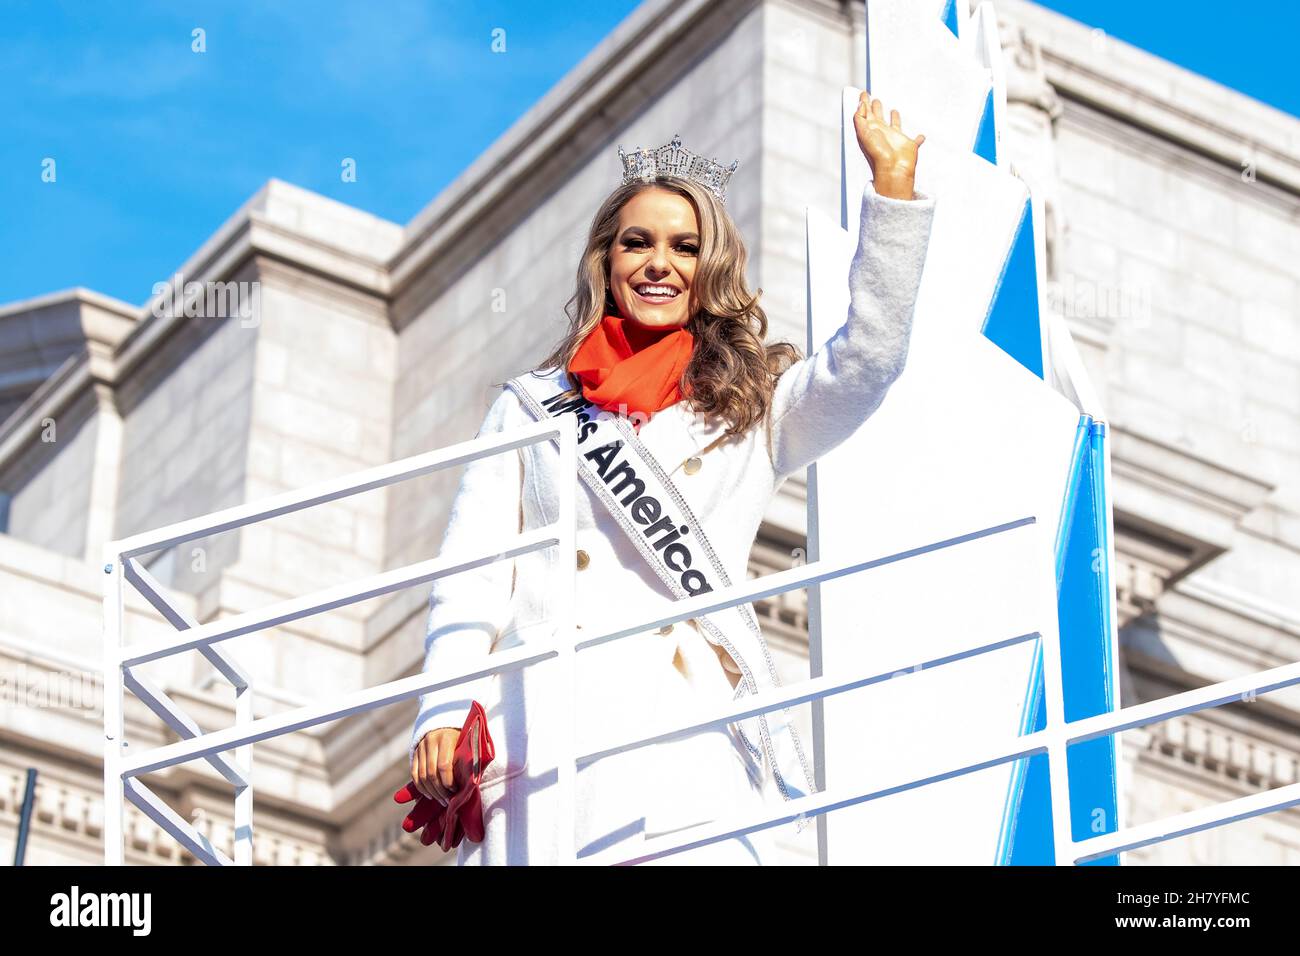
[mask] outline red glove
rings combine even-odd
[[[445,809],[438,800],[424,797],[410,781],[394,794],[393,800],[401,805],[416,799],[416,804],[404,820],[402,827],[408,833],[424,827],[420,842],[427,847],[436,841],[445,852],[455,848],[466,835],[472,842],[481,842],[484,837],[484,826],[479,786],[483,772],[495,757],[494,745],[487,728],[486,713],[478,701],[473,700],[453,754],[453,777],[459,785]]]

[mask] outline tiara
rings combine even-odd
[[[640,148],[628,154],[620,144],[618,151],[623,167],[622,185],[637,181],[648,182],[660,177],[670,176],[692,180],[708,188],[721,203],[725,204],[725,191],[728,181],[739,165],[735,160],[730,167],[725,167],[713,160],[707,159],[682,146],[680,135],[675,135],[670,143],[656,148]]]

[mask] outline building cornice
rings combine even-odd
[[[1120,123],[1144,129],[1241,172],[1251,162],[1256,181],[1270,183],[1300,196],[1300,119],[1089,26],[1026,0],[998,0],[996,7],[1001,22],[1022,26],[1041,46],[1046,78],[1058,94],[1114,116]]]
[[[88,351],[95,357],[110,354],[130,332],[138,320],[138,310],[126,303],[85,288],[74,288],[8,304],[0,309],[0,396],[19,394],[27,396],[73,356]]]
[[[1112,422],[1112,463],[1117,514],[1122,511],[1130,520],[1153,531],[1161,530],[1187,551],[1189,564],[1182,573],[1191,570],[1230,547],[1241,520],[1262,503],[1275,486],[1252,476],[1149,436],[1125,424]]]
[[[36,321],[45,309],[80,306],[87,346],[64,360],[0,426],[0,469],[16,458],[39,435],[41,420],[56,417],[97,382],[115,388],[189,320],[162,308],[178,285],[228,281],[257,255],[386,301],[389,282],[384,262],[402,241],[402,227],[340,202],[272,178],[249,199],[178,268],[165,279],[166,287],[138,308],[87,289],[74,289],[0,307],[0,324]]]

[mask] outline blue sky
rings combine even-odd
[[[0,209],[0,304],[81,284],[138,305],[147,299],[153,282],[166,278],[240,205],[270,177],[278,177],[400,223],[407,222],[637,6],[637,0],[421,2],[394,0],[371,4],[334,0],[165,3],[146,0],[9,0],[0,11]],[[1290,47],[1300,35],[1300,13],[1295,5],[1235,6],[1201,0],[1050,0],[1045,5],[1299,116],[1300,94]],[[357,182],[341,182],[342,158],[356,159]],[[57,182],[41,182],[42,161],[54,158]],[[493,29],[505,29],[506,53],[491,51]],[[206,53],[190,50],[195,27],[205,30]]]

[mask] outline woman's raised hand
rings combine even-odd
[[[860,96],[858,107],[853,117],[858,143],[872,170],[875,191],[880,195],[898,199],[911,200],[914,195],[914,180],[918,157],[918,150],[925,138],[921,133],[913,140],[902,132],[900,114],[892,109],[889,123],[884,122],[884,106],[880,100],[873,100],[865,90]]]
[[[456,790],[453,756],[461,730],[454,728],[436,728],[427,732],[417,745],[412,757],[411,778],[417,790],[427,798],[436,799],[445,807]]]

